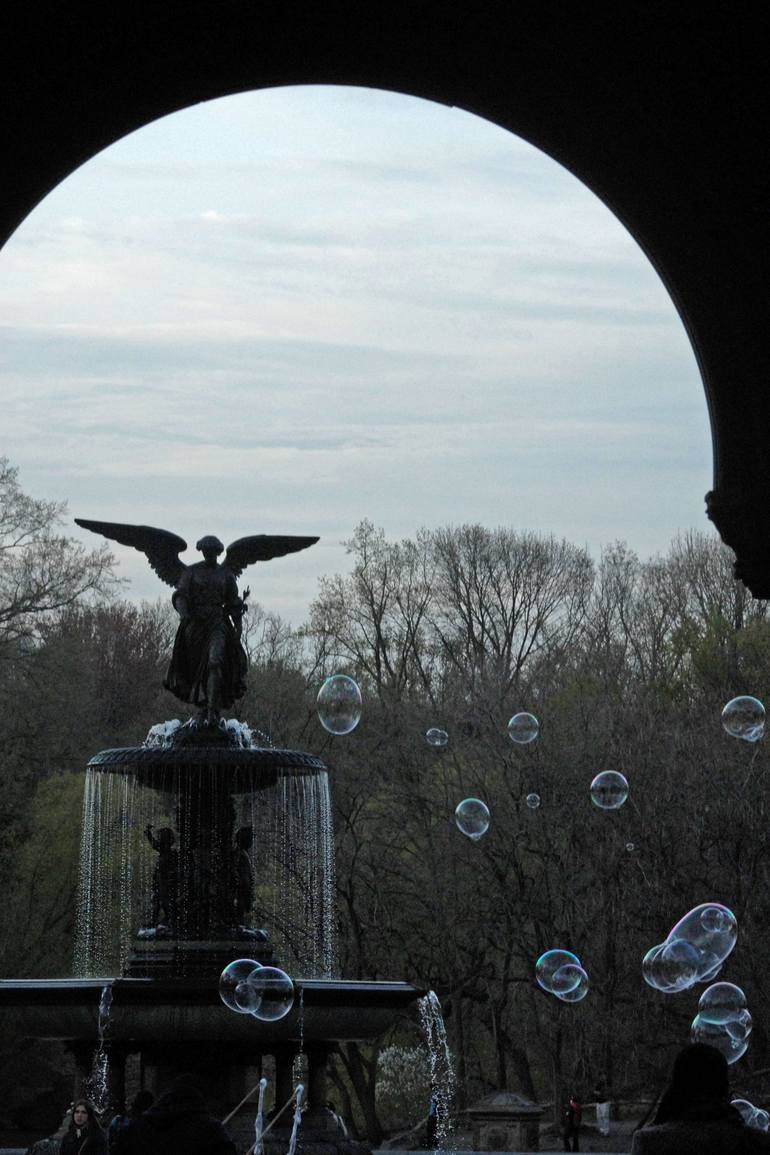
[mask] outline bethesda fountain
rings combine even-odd
[[[333,838],[327,767],[314,755],[259,744],[247,726],[222,716],[244,693],[248,666],[240,631],[249,591],[238,593],[237,580],[247,565],[310,547],[318,538],[258,535],[239,539],[226,550],[215,536],[197,542],[203,561],[187,566],[178,557],[187,545],[178,535],[154,528],[75,519],[79,525],[143,552],[159,577],[174,588],[173,604],[180,618],[165,686],[196,711],[190,721],[156,724],[140,747],[102,750],[89,760],[86,776],[74,978],[0,981],[0,1004],[11,1013],[12,1027],[30,1038],[63,1040],[76,1059],[81,1089],[100,1079],[104,1103],[116,1111],[125,1105],[127,1066],[138,1084],[157,1093],[177,1074],[190,1071],[205,1082],[212,1109],[226,1115],[270,1067],[274,1111],[291,1100],[301,1067],[306,1103],[297,1151],[328,1153],[360,1150],[343,1135],[328,1105],[327,1065],[340,1041],[364,1041],[381,1033],[426,993],[406,983],[348,981],[336,977]],[[292,1010],[273,1022],[230,1011],[220,999],[217,982],[225,965],[243,957],[282,968],[293,977]],[[253,1135],[254,1106],[245,1106],[230,1124],[236,1136]],[[282,1151],[288,1137],[276,1126],[271,1138]]]

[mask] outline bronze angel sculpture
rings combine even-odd
[[[229,546],[221,564],[216,559],[225,550],[218,538],[210,535],[201,538],[195,546],[203,555],[203,561],[187,565],[178,557],[188,546],[180,536],[158,528],[97,521],[75,518],[79,526],[144,553],[155,573],[175,590],[171,601],[180,618],[170,663],[164,686],[183,702],[194,704],[200,711],[199,720],[209,725],[218,725],[221,710],[230,708],[245,692],[248,661],[241,639],[242,620],[249,592],[239,595],[236,580],[247,566],[304,549],[316,543],[319,537],[300,536],[256,535],[240,538]]]

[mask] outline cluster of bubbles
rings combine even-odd
[[[573,952],[562,949],[552,949],[542,954],[538,959],[535,966],[536,980],[542,989],[567,1003],[576,1003],[585,998],[589,990],[589,978],[579,959]]]
[[[664,993],[670,994],[685,990],[697,983],[712,982],[735,945],[737,938],[737,921],[734,914],[726,907],[717,903],[704,903],[689,911],[673,928],[663,943],[652,947],[645,955],[642,964],[643,976],[648,985]]]
[[[488,830],[490,823],[490,811],[484,802],[479,799],[470,797],[465,799],[458,804],[455,811],[455,821],[458,828],[461,832],[473,841],[478,841]]]
[[[590,787],[590,794],[591,800],[596,807],[603,810],[615,810],[620,808],[628,798],[629,792],[629,784],[624,775],[616,771],[609,770],[599,773],[592,781]]]
[[[718,982],[708,987],[700,997],[697,1014],[691,1025],[691,1041],[706,1043],[718,1049],[730,1064],[738,1060],[747,1051],[749,1036],[753,1026],[752,1017],[748,1009],[745,995],[741,988],[729,982]]]
[[[447,746],[449,739],[448,731],[435,727],[428,729],[425,735],[425,739],[428,745],[434,748],[443,748]]]
[[[359,723],[362,709],[362,698],[360,689],[354,679],[346,675],[336,674],[327,678],[323,683],[317,697],[317,713],[321,724],[328,733],[339,736],[351,733]]]
[[[285,972],[275,967],[263,966],[253,959],[236,959],[223,969],[219,982],[219,993],[223,1002],[229,1009],[242,1014],[250,1014],[259,1021],[274,1022],[283,1018],[291,1011],[295,998],[293,981]]]
[[[732,699],[724,706],[721,716],[723,726],[727,733],[734,737],[751,742],[757,742],[764,734],[766,715],[765,709],[761,701],[751,696],[739,696]]]
[[[736,1099],[731,1101],[731,1106],[738,1111],[747,1127],[752,1127],[758,1130],[767,1132],[770,1128],[770,1114],[765,1110],[761,1108],[756,1108],[752,1103],[745,1099]]]
[[[539,723],[537,718],[529,712],[520,712],[513,715],[509,721],[507,728],[509,736],[513,742],[522,745],[532,743],[539,735]]]

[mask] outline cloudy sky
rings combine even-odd
[[[645,557],[664,550],[678,529],[706,528],[702,498],[712,481],[707,409],[692,351],[668,294],[635,242],[596,197],[556,163],[505,131],[460,111],[393,94],[357,89],[306,87],[251,93],[201,105],[155,123],[109,148],[65,181],[25,220],[0,258],[1,381],[5,403],[0,450],[19,466],[22,485],[33,495],[68,499],[72,515],[162,526],[193,542],[209,531],[227,541],[255,532],[321,534],[320,545],[295,558],[277,560],[250,573],[254,599],[298,623],[303,620],[319,575],[348,567],[342,543],[365,516],[398,538],[425,526],[478,521],[565,536],[593,550],[622,537]],[[132,596],[154,598],[164,590],[137,553],[116,547]]]

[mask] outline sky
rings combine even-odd
[[[206,532],[229,542],[250,533],[319,534],[318,546],[248,571],[253,599],[298,625],[305,620],[321,575],[350,569],[343,543],[365,517],[397,539],[421,528],[473,522],[563,536],[599,555],[602,547],[623,538],[644,558],[664,551],[678,530],[709,531],[702,497],[711,484],[711,446],[705,398],[691,347],[666,289],[633,238],[596,196],[556,162],[512,134],[461,110],[376,90],[310,86],[247,93],[199,105],[155,122],[109,147],[61,183],[27,218],[0,254],[0,382],[4,403],[0,450],[19,468],[22,487],[35,496],[68,500],[71,516],[158,526],[180,534],[192,546]],[[138,552],[115,546],[128,597],[156,599],[165,590]],[[97,540],[73,526],[74,537]]]

